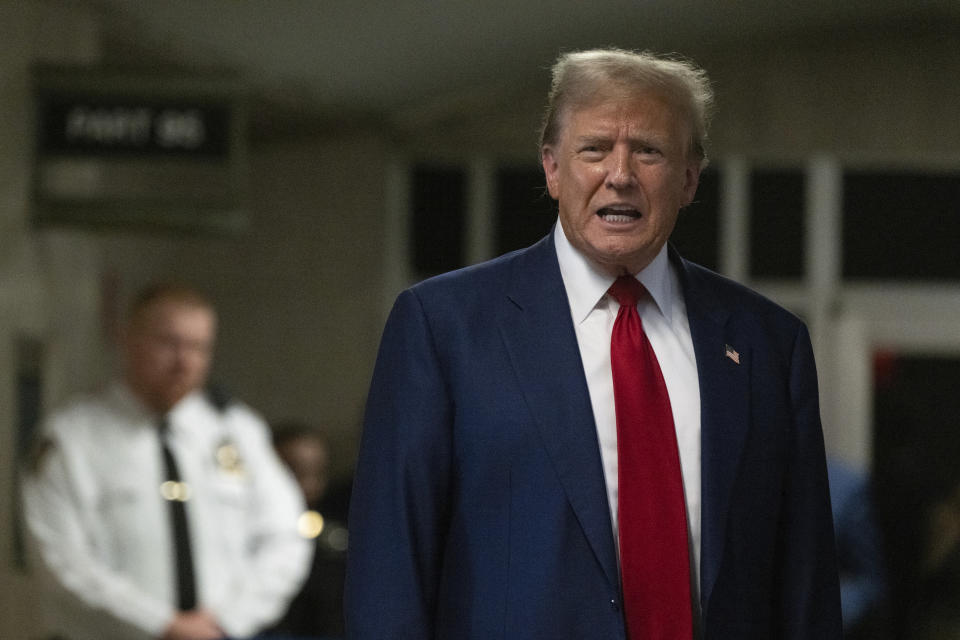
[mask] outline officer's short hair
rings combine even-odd
[[[186,307],[203,309],[212,312],[216,312],[213,303],[205,294],[195,287],[185,283],[173,281],[162,281],[149,284],[138,292],[133,299],[128,309],[127,318],[128,325],[134,323],[140,319],[145,311],[159,302],[175,302]]]

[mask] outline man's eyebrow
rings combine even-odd
[[[652,130],[644,130],[640,131],[637,131],[628,137],[631,143],[649,143],[664,144],[666,140],[668,140],[670,136],[663,133]]]
[[[610,140],[610,136],[602,134],[583,134],[575,138],[576,142],[581,144],[590,143],[598,143],[607,142]]]
[[[632,146],[664,146],[668,141],[668,137],[652,132],[639,132],[628,137],[627,142]],[[574,141],[578,144],[589,144],[610,143],[612,136],[600,133],[593,133],[591,134],[583,134],[575,137]]]

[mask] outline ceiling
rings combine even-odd
[[[102,15],[113,50],[198,70],[228,68],[238,70],[249,83],[256,97],[294,112],[322,116],[350,114],[391,119],[429,109],[459,95],[476,95],[507,86],[546,86],[547,68],[560,50],[609,45],[696,54],[711,47],[752,38],[768,38],[801,30],[960,18],[960,3],[956,0],[756,0],[435,0],[166,0],[86,0]]]

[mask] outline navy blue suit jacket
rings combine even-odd
[[[486,263],[427,280],[400,294],[387,322],[369,394],[351,507],[346,606],[348,637],[359,639],[625,639],[616,554],[593,415],[569,308],[551,234],[533,246]],[[700,381],[702,412],[702,627],[705,640],[840,639],[839,591],[814,365],[808,333],[799,319],[745,288],[670,253],[682,280]],[[739,365],[724,354],[728,344],[739,353]]]

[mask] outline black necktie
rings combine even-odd
[[[196,592],[194,571],[186,509],[186,502],[189,497],[189,487],[181,481],[177,464],[167,442],[169,434],[169,422],[167,416],[163,416],[160,421],[160,440],[165,468],[165,481],[161,486],[161,493],[170,505],[170,516],[176,564],[175,564],[177,583],[178,608],[183,611],[189,611],[196,607]]]

